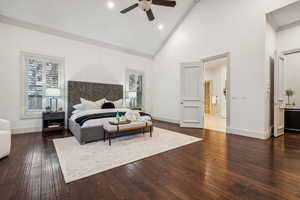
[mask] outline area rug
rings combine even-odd
[[[126,136],[112,139],[112,144],[110,147],[107,140],[106,144],[102,141],[80,145],[75,137],[70,137],[53,140],[54,144],[65,181],[67,183],[74,181],[120,166],[160,153],[167,151],[202,140],[202,139],[158,128],[155,127],[153,131],[153,137],[149,137],[149,133]]]

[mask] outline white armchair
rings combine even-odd
[[[11,142],[11,131],[10,122],[6,120],[0,119],[0,159],[4,157],[9,155],[10,154]]]

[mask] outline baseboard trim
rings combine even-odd
[[[255,131],[246,129],[242,129],[232,128],[227,127],[226,132],[226,133],[236,135],[242,136],[259,139],[263,139],[264,140],[269,139],[269,134],[263,131]],[[178,124],[180,123],[179,120],[176,120],[168,118],[156,116],[152,116],[153,119],[155,120],[172,123]],[[215,131],[219,131],[221,130],[217,130]]]
[[[226,133],[237,135],[248,137],[259,139],[263,139],[264,140],[269,139],[269,137],[267,133],[263,131],[256,131],[244,129],[230,128],[228,128],[228,132]]]
[[[12,134],[21,134],[32,133],[41,132],[42,130],[42,128],[40,127],[34,127],[30,128],[16,128],[12,129]]]
[[[153,116],[151,117],[155,120],[166,122],[172,123],[179,124],[179,120],[178,120],[167,118],[155,116]]]

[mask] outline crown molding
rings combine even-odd
[[[160,52],[170,39],[174,33],[175,33],[186,18],[193,9],[200,1],[201,0],[193,0],[192,4],[190,6],[187,10],[182,16],[172,30],[168,35],[164,41],[162,42],[160,46],[155,53],[153,57],[153,59],[154,59],[156,55]]]
[[[300,20],[299,20],[292,22],[292,23],[281,26],[278,28],[278,32],[286,30],[297,26],[300,26]]]
[[[271,13],[270,13],[266,15],[266,18],[269,23],[274,29],[277,33],[277,30],[278,32],[279,26],[274,18],[273,14]]]
[[[71,33],[66,32],[52,28],[27,22],[17,19],[6,16],[0,14],[0,22],[3,23],[20,27],[48,34],[53,35],[67,39],[85,43],[87,44],[94,45],[99,47],[113,50],[128,54],[145,58],[149,59],[153,59],[153,55],[148,54],[130,49],[126,48],[116,45],[101,41],[85,37]]]

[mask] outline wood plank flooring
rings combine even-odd
[[[175,124],[155,121],[155,126],[205,139],[204,141],[195,143],[123,166],[83,179],[65,185],[54,146],[52,142],[53,138],[70,136],[67,132],[62,135],[57,133],[43,138],[41,133],[18,135],[12,136],[12,151],[9,157],[0,160],[0,200],[34,200],[38,199],[47,200],[108,200],[112,199],[121,200],[125,199],[136,200],[160,199],[165,200],[187,200],[191,199],[212,200],[218,199],[223,200],[246,200],[250,199],[257,200],[300,200],[300,134],[287,134],[282,137],[265,141],[205,130],[180,128]]]

